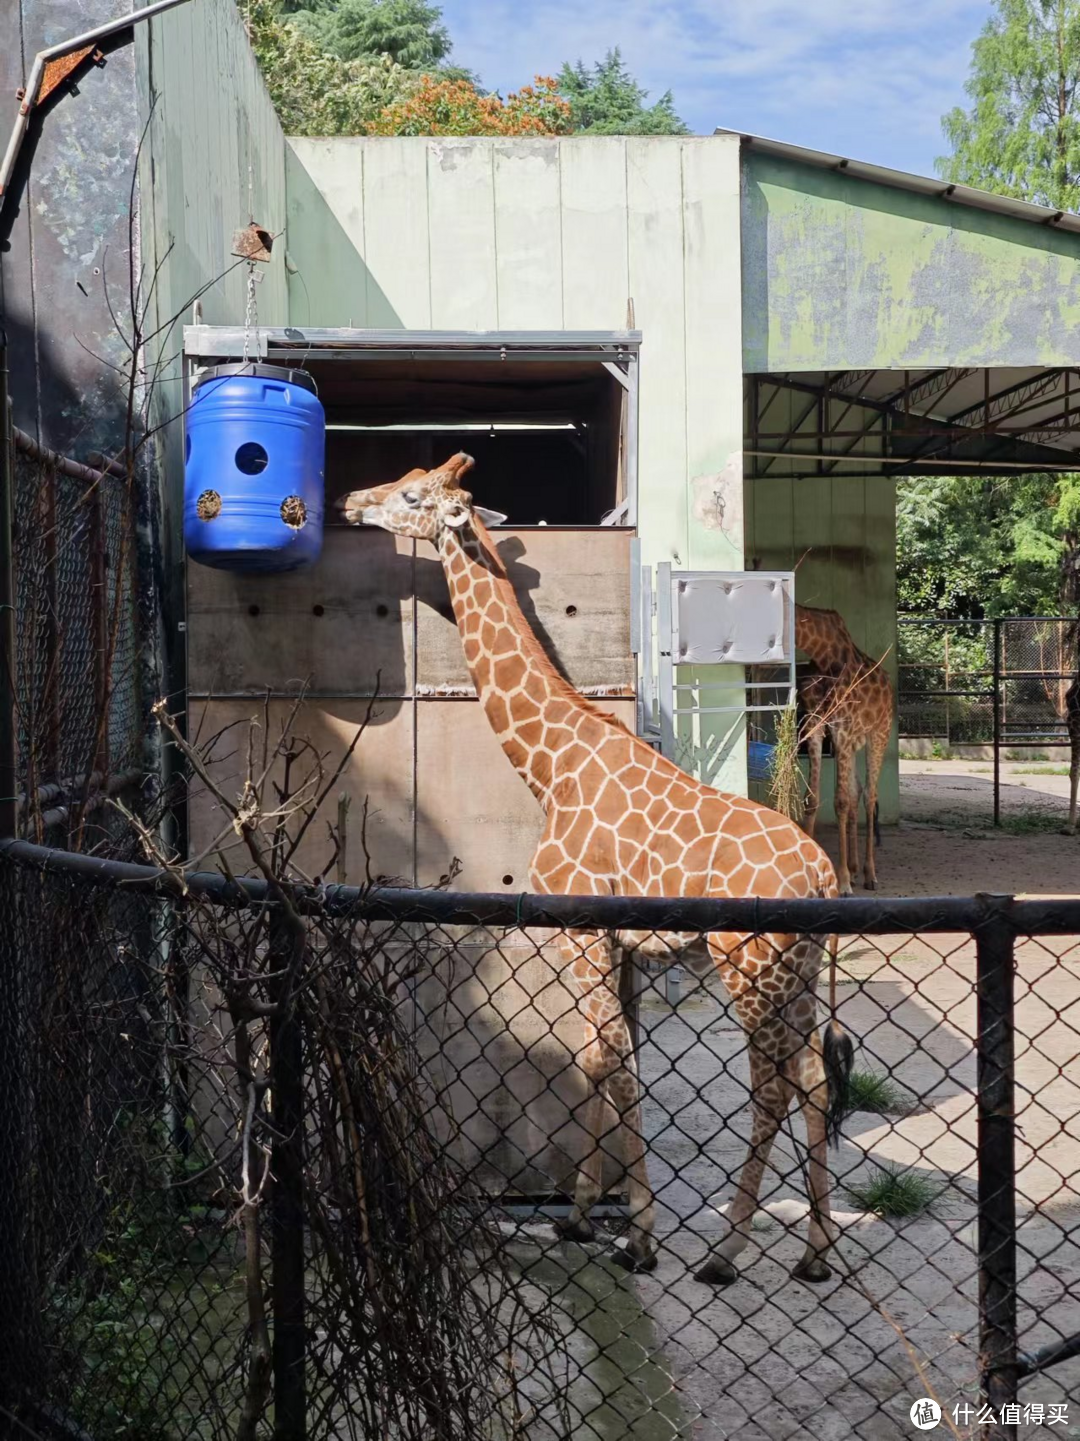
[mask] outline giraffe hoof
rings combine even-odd
[[[878,882],[876,878],[867,878],[864,883],[864,888],[868,891],[874,891],[878,890]]]
[[[610,1258],[615,1264],[631,1273],[645,1273],[654,1271],[658,1264],[658,1258],[655,1251],[642,1256],[638,1256],[632,1253],[629,1248],[617,1247],[610,1254]]]
[[[815,1256],[799,1264],[792,1272],[793,1278],[809,1283],[816,1284],[824,1282],[831,1279],[833,1273],[830,1267],[822,1258]]]
[[[717,1255],[713,1255],[695,1272],[695,1279],[702,1282],[718,1285],[727,1285],[732,1283],[737,1279],[738,1273],[733,1264],[724,1257]]]
[[[557,1236],[565,1240],[570,1240],[582,1243],[588,1243],[596,1240],[596,1232],[592,1222],[587,1219],[573,1220],[568,1217],[553,1219],[552,1224]]]

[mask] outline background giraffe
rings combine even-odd
[[[820,800],[821,760],[825,731],[830,735],[836,766],[835,808],[839,834],[838,880],[841,894],[851,894],[853,873],[858,867],[858,791],[856,765],[859,749],[866,749],[867,781],[864,795],[867,819],[864,882],[867,889],[877,889],[874,822],[880,771],[891,733],[895,706],[892,686],[882,666],[857,648],[841,616],[835,611],[795,605],[795,646],[809,656],[817,670],[800,680],[799,693],[808,713],[809,788],[805,813],[805,830],[813,837]]]
[[[543,806],[548,821],[529,872],[535,891],[550,894],[707,896],[836,896],[836,876],[827,855],[794,823],[753,801],[715,791],[693,779],[573,689],[544,652],[524,616],[484,522],[492,520],[459,485],[472,459],[462,453],[430,473],[415,470],[398,482],[352,493],[340,504],[346,520],[436,542],[469,668],[485,713],[510,761]],[[831,1275],[825,1257],[836,1233],[830,1218],[826,1142],[839,1123],[852,1056],[851,1042],[834,1020],[819,1038],[815,989],[824,954],[821,937],[578,931],[559,937],[564,977],[584,1022],[584,1045],[576,1058],[592,1085],[582,1124],[589,1137],[564,1235],[583,1240],[594,1235],[588,1213],[600,1196],[607,1097],[622,1123],[631,1217],[627,1248],[617,1258],[633,1270],[656,1266],[653,1198],[648,1177],[632,1031],[619,993],[623,959],[629,949],[653,960],[679,958],[699,975],[717,967],[747,1035],[753,1112],[752,1138],[724,1240],[697,1274],[699,1279],[725,1283],[735,1280],[734,1260],[748,1243],[753,1212],[772,1141],[794,1098],[802,1109],[808,1140],[809,1234],[795,1276],[817,1282]],[[830,938],[831,1004],[835,1008],[836,936]]]

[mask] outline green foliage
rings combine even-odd
[[[970,110],[955,109],[943,118],[943,131],[954,152],[936,163],[943,178],[1065,210],[1076,210],[1080,197],[1080,121],[1077,110],[1080,75],[1080,0],[994,0],[993,13],[973,47],[972,71],[966,89],[971,102]]]
[[[569,128],[569,106],[555,90],[555,81],[537,76],[536,83],[510,95],[504,103],[497,95],[482,96],[469,81],[424,75],[420,79],[418,89],[405,101],[386,107],[369,128],[369,133],[375,135],[556,135],[566,133]]]
[[[901,1111],[904,1106],[903,1095],[890,1079],[875,1072],[854,1070],[848,1078],[845,1108],[848,1112],[865,1111],[883,1114]]]
[[[419,76],[386,56],[373,61],[343,61],[322,48],[284,15],[272,0],[254,0],[242,10],[248,34],[283,129],[290,135],[362,135],[385,108],[407,99],[419,83]]]
[[[875,1167],[867,1181],[848,1185],[845,1188],[854,1201],[864,1209],[886,1218],[909,1218],[923,1213],[940,1195],[944,1188],[914,1171],[887,1162]]]
[[[558,90],[570,103],[573,130],[598,135],[676,135],[688,133],[686,126],[676,114],[671,91],[667,91],[650,108],[645,105],[647,93],[630,74],[617,46],[590,70],[579,60],[576,65],[564,64],[558,79]]]
[[[1063,523],[1080,503],[1080,485],[1075,475],[1028,475],[1016,477],[958,477],[920,478],[900,483],[897,508],[898,607],[901,612],[979,619],[1005,615],[1053,614],[1071,599],[1063,587],[1062,566],[1075,542]]]
[[[127,1169],[116,1176],[126,1183],[124,1195],[105,1188],[107,1207],[97,1246],[86,1262],[53,1289],[46,1318],[53,1335],[66,1411],[91,1434],[115,1441],[182,1441],[201,1435],[197,1400],[183,1383],[185,1377],[208,1360],[196,1349],[209,1329],[211,1350],[220,1340],[229,1354],[239,1345],[241,1326],[218,1318],[214,1306],[235,1278],[236,1263],[225,1225],[226,1212],[215,1208],[207,1156],[195,1150],[180,1158],[168,1145],[163,1125],[123,1113],[116,1122],[127,1143]],[[168,1155],[172,1187],[162,1186],[164,1156]],[[230,1304],[224,1313],[231,1318],[237,1308]]]
[[[295,17],[298,27],[323,49],[346,60],[371,63],[386,55],[402,68],[418,72],[440,69],[451,50],[450,34],[441,21],[441,10],[420,0],[341,0],[331,5],[324,1],[312,8],[299,10]]]

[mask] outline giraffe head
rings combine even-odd
[[[471,494],[460,487],[460,479],[474,464],[472,457],[460,452],[439,467],[427,472],[416,468],[397,481],[347,494],[339,504],[340,511],[350,524],[377,526],[396,534],[437,541],[445,529],[460,530],[468,526],[475,515],[488,525],[499,525],[507,518],[502,514],[474,505]]]

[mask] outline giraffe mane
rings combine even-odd
[[[483,554],[504,605],[517,622],[524,650],[537,665],[544,669],[561,695],[595,716],[632,736],[632,732],[621,719],[579,692],[562,674],[540,642],[522,610],[502,559],[487,529],[474,512],[470,520],[470,526]]]

